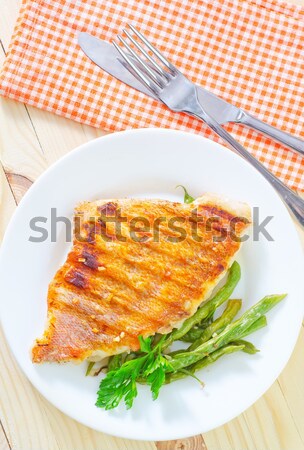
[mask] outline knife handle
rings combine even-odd
[[[302,139],[295,137],[272,126],[252,116],[245,111],[241,110],[240,116],[237,122],[245,125],[251,128],[268,136],[278,142],[286,146],[294,151],[299,153],[304,157],[304,142]]]

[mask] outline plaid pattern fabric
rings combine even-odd
[[[211,137],[211,133],[202,122],[184,115],[171,113],[160,104],[117,81],[103,72],[86,57],[77,45],[77,33],[82,30],[109,41],[128,23],[132,23],[141,31],[190,78],[221,97],[247,110],[259,118],[292,134],[304,138],[303,108],[304,104],[304,60],[303,56],[304,30],[304,8],[285,4],[275,0],[55,0],[24,0],[9,50],[0,78],[0,93],[11,98],[89,125],[112,131],[138,127],[168,127],[191,131]],[[271,170],[293,188],[304,190],[304,161],[301,157],[266,138],[240,125],[226,125],[228,130]]]

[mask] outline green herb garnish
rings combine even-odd
[[[184,191],[184,203],[189,204],[191,203],[196,199],[190,195],[185,187],[181,185],[177,185],[176,188],[181,187]]]

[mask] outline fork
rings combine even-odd
[[[133,26],[130,23],[129,27],[133,35],[127,29],[123,29],[126,39],[119,35],[117,36],[119,41],[123,46],[112,40],[113,44],[123,59],[122,63],[130,72],[134,76],[146,86],[151,93],[155,96],[171,110],[175,112],[185,113],[201,120],[205,123],[235,151],[245,159],[262,174],[278,193],[293,213],[300,224],[304,227],[304,200],[300,197],[284,184],[268,170],[221,126],[214,118],[207,114],[203,107],[198,100],[196,85],[187,78]],[[142,44],[154,55],[154,57],[144,48]],[[134,46],[138,51],[134,51]]]

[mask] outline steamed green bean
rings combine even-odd
[[[118,369],[122,364],[122,354],[118,354],[113,356],[112,355],[109,359],[108,366],[108,372],[111,371]]]
[[[284,298],[285,298],[286,294],[281,295],[272,295],[264,297],[262,300],[253,306],[241,316],[241,318],[230,324],[220,333],[216,336],[208,341],[202,344],[194,350],[190,352],[179,353],[170,360],[171,368],[175,371],[186,367],[199,361],[202,357],[207,356],[219,348],[235,340],[239,339],[252,324],[272,308]]]
[[[194,350],[198,347],[203,343],[207,341],[212,337],[214,333],[217,333],[225,328],[234,318],[241,308],[242,302],[241,300],[229,300],[227,304],[226,308],[221,316],[209,325],[203,332],[200,338],[195,341],[188,349],[190,351]]]
[[[188,343],[192,343],[198,339],[200,338],[204,331],[210,324],[213,320],[213,316],[210,317],[205,319],[201,322],[198,324],[194,326],[183,336],[179,339],[180,341]]]
[[[253,333],[261,328],[265,327],[267,324],[267,319],[265,315],[264,315],[260,317],[254,322],[244,331],[240,337],[241,338],[243,338]]]
[[[187,367],[187,371],[191,374],[193,374],[197,371],[204,368],[218,360],[221,357],[227,354],[233,353],[237,351],[240,351],[244,349],[244,344],[229,344],[222,347],[212,353],[208,356],[204,357],[195,363]],[[187,372],[178,371],[166,374],[166,384],[170,383],[179,379],[181,379],[187,376]]]
[[[178,340],[184,336],[189,330],[199,323],[204,319],[214,314],[215,309],[228,300],[237,284],[240,278],[241,274],[241,270],[239,264],[235,261],[232,265],[228,273],[228,277],[226,282],[224,286],[217,292],[213,298],[203,304],[194,314],[194,315],[185,320],[181,327],[172,331],[167,337],[162,346],[162,350],[168,347],[175,341]]]
[[[231,344],[235,345],[239,345],[243,346],[243,347],[242,351],[249,354],[254,354],[260,351],[252,344],[252,343],[245,340],[239,339],[238,340],[232,341]]]

